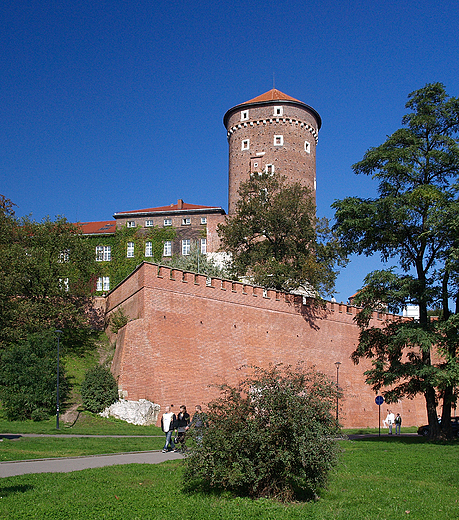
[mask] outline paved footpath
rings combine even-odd
[[[163,453],[160,451],[145,451],[143,452],[133,452],[102,455],[61,458],[54,458],[14,461],[10,461],[0,462],[0,478],[33,473],[48,473],[50,472],[63,473],[107,466],[137,463],[144,464],[155,464],[171,460],[180,459],[184,456],[179,453]],[[22,436],[37,436],[41,437],[43,435],[34,435],[2,434],[0,437],[9,438],[13,437],[18,438]],[[71,435],[63,435],[63,437],[68,437]],[[87,436],[75,436],[73,437],[85,437]],[[55,434],[49,437],[56,437]]]

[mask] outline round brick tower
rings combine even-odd
[[[275,171],[287,177],[288,182],[298,181],[312,189],[315,197],[316,181],[316,148],[321,121],[320,115],[311,107],[273,88],[264,94],[230,109],[226,112],[224,119],[229,145],[229,199],[228,214],[234,214],[236,207],[239,184],[248,178],[251,173],[264,171],[271,172]]]

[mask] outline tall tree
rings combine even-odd
[[[379,182],[377,198],[369,199],[350,197],[334,203],[337,223],[335,228],[340,234],[348,252],[367,255],[379,253],[383,262],[393,261],[398,266],[369,273],[356,301],[363,306],[357,320],[361,330],[359,344],[352,357],[356,363],[363,357],[372,359],[372,368],[366,372],[367,381],[376,390],[386,388],[384,394],[388,402],[394,402],[404,396],[424,394],[431,436],[450,435],[451,404],[456,402],[455,388],[459,381],[458,345],[459,307],[459,207],[457,194],[459,171],[459,99],[448,96],[442,83],[435,83],[410,93],[406,106],[410,111],[401,119],[404,127],[393,133],[382,145],[368,150],[362,160],[352,167],[356,174],[370,175]],[[410,303],[419,306],[419,320],[393,322],[380,329],[368,326],[371,311],[386,309],[397,312]],[[430,320],[427,310],[438,306],[442,308],[440,320]],[[443,404],[441,426],[437,419],[437,406],[440,400]]]
[[[30,334],[56,328],[62,329],[66,335],[64,343],[70,348],[80,346],[91,330],[92,305],[91,294],[94,288],[94,250],[81,234],[76,226],[59,217],[54,221],[46,219],[39,223],[27,218],[19,219],[15,218],[12,203],[3,197],[0,203],[0,349],[23,340]]]
[[[299,183],[287,184],[285,177],[278,174],[255,173],[245,182],[240,184],[236,213],[227,217],[225,223],[218,226],[218,233],[221,239],[221,249],[232,254],[232,272],[235,277],[249,276],[255,283],[266,287],[289,291],[303,286],[307,291],[316,295],[323,296],[332,293],[337,273],[335,267],[344,264],[345,259],[338,240],[331,232],[325,219],[320,220],[316,218],[314,201],[310,190]]]

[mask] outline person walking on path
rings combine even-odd
[[[186,427],[186,431],[187,431],[193,428],[194,430],[194,434],[197,444],[202,444],[203,430],[206,425],[207,420],[206,413],[202,412],[202,408],[200,405],[196,405],[195,409],[195,413],[190,424]]]
[[[186,447],[185,440],[187,427],[190,422],[190,415],[187,413],[185,404],[180,407],[180,412],[177,416],[175,425],[178,432],[178,435],[175,442],[181,445],[180,451],[186,451]]]
[[[401,427],[402,419],[400,413],[397,413],[397,414],[395,418],[395,433],[396,435],[401,433]]]
[[[172,435],[174,431],[176,420],[175,414],[170,411],[170,406],[165,406],[165,412],[162,416],[161,421],[161,427],[163,431],[166,435],[166,439],[164,447],[162,451],[164,453],[175,450],[175,445],[172,439]]]

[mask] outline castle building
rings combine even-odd
[[[278,171],[287,178],[288,182],[299,182],[311,189],[315,198],[316,182],[316,148],[321,121],[320,115],[310,106],[275,89],[273,89],[255,98],[235,106],[227,111],[224,117],[224,124],[227,130],[227,137],[229,145],[229,193],[228,214],[235,214],[239,185],[252,173],[264,171],[270,173]]]

